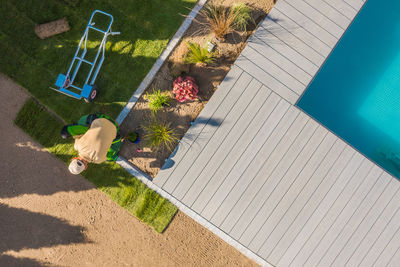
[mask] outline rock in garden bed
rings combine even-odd
[[[147,142],[143,140],[137,144],[126,142],[121,149],[120,154],[141,170],[152,177],[156,175],[177,144],[177,140],[181,139],[209,100],[230,69],[231,66],[245,46],[246,39],[253,33],[255,26],[248,23],[246,30],[235,30],[226,35],[224,41],[216,43],[212,56],[208,63],[188,64],[185,60],[189,52],[188,43],[197,44],[197,47],[205,47],[207,42],[214,39],[215,34],[207,28],[207,21],[204,16],[204,6],[202,11],[195,19],[185,34],[183,38],[165,62],[150,85],[145,91],[123,122],[121,126],[122,134],[136,131],[143,137],[146,127],[155,121],[165,123],[175,134],[175,138],[171,140],[171,149],[151,149]],[[182,103],[177,101],[172,91],[174,80],[180,75],[193,77],[198,85],[198,91],[196,99],[186,101]],[[258,22],[262,20],[273,6],[274,0],[246,0],[244,5],[250,8],[252,20]],[[171,96],[172,100],[156,113],[150,110],[148,96],[154,92]],[[217,0],[212,3],[217,6],[231,7],[239,1],[229,0]],[[203,49],[198,48],[197,52],[207,53]]]

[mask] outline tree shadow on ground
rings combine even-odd
[[[37,261],[29,258],[18,258],[8,255],[0,254],[0,266],[15,267],[42,267],[55,266],[46,263]]]
[[[58,245],[64,245],[82,243],[90,243],[83,234],[85,228],[80,226],[74,226],[63,220],[58,218],[43,214],[29,211],[23,209],[11,207],[7,205],[0,203],[0,234],[1,238],[0,245],[0,253],[8,251],[19,251],[25,249],[37,249],[45,247],[52,247]],[[11,256],[0,255],[0,266],[44,266],[43,264],[33,260],[24,258],[15,258]]]
[[[0,247],[0,252],[4,252],[9,250],[18,251],[25,249],[36,249],[44,247],[51,247],[57,245],[64,245],[78,243],[89,243],[90,241],[86,240],[83,234],[85,228],[80,226],[73,226],[61,219],[44,214],[31,212],[23,209],[10,207],[10,206],[0,203],[0,234],[1,238]]]
[[[0,163],[0,167],[3,171],[3,175],[0,176],[0,181],[2,185],[0,188],[0,198],[10,198],[25,194],[51,195],[58,192],[67,192],[71,191],[76,192],[89,190],[95,187],[79,176],[73,175],[69,173],[66,166],[55,158],[47,151],[33,145],[30,141],[14,142],[9,142],[0,142],[1,150],[0,155],[2,159]],[[17,162],[14,161],[17,157]]]

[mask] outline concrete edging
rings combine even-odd
[[[121,124],[134,106],[139,98],[150,84],[161,67],[172,51],[176,46],[183,36],[184,34],[191,24],[193,20],[199,12],[207,0],[199,0],[195,6],[186,18],[178,30],[175,34],[171,39],[166,47],[139,86],[122,110],[116,119],[117,124]]]
[[[156,192],[176,206],[183,212],[201,225],[206,228],[219,237],[227,243],[232,246],[246,256],[262,266],[271,267],[274,266],[270,264],[250,250],[235,240],[227,234],[208,221],[164,190],[152,182],[147,175],[142,172],[136,168],[122,157],[118,157],[117,163],[131,174],[139,179],[150,188]]]

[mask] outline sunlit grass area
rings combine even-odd
[[[45,105],[53,110],[67,121],[74,121],[83,114],[99,111],[107,114],[115,118],[148,72],[184,19],[183,15],[188,13],[195,4],[196,0],[138,0],[134,1],[126,0],[100,0],[96,1],[84,0],[46,0],[40,1],[28,0],[20,1],[4,0],[0,7],[0,48],[2,52],[0,56],[0,71],[6,74],[26,88]],[[121,32],[120,35],[109,36],[107,40],[105,60],[96,82],[100,90],[96,103],[89,104],[73,99],[49,89],[53,87],[59,73],[66,73],[68,68],[91,14],[96,9],[100,9],[113,15],[115,19],[111,30]],[[34,25],[59,19],[64,17],[68,19],[71,31],[43,40],[39,39],[34,32]],[[96,54],[99,43],[99,36],[89,32],[88,54]],[[106,18],[98,16],[95,26],[99,27],[109,22]]]

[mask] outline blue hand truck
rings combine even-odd
[[[87,102],[92,102],[98,94],[98,89],[95,84],[95,81],[105,58],[105,49],[107,36],[121,34],[118,32],[112,32],[111,27],[113,20],[113,16],[105,12],[96,9],[92,14],[81,39],[72,61],[66,74],[59,74],[55,84],[58,89],[50,88],[56,91],[77,99],[83,98]],[[103,38],[100,44],[96,55],[93,61],[90,61],[86,59],[88,35],[90,30],[98,31],[103,34]],[[85,80],[83,87],[80,87],[74,83],[78,72],[82,63],[88,64],[91,66],[88,74]],[[95,13],[98,13],[107,16],[110,20],[106,30],[104,30],[94,27],[95,23],[93,20]],[[75,67],[73,69],[74,63]]]

